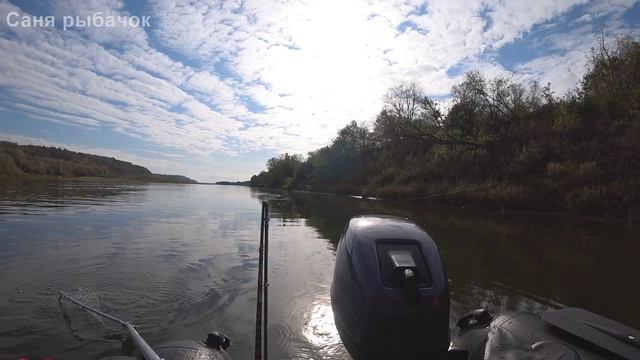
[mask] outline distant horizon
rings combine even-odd
[[[0,0],[0,139],[17,143],[60,147],[79,152],[112,157],[146,167],[154,173],[183,175],[202,183],[245,181],[265,168],[265,161],[282,153],[303,154],[329,144],[338,130],[353,120],[370,125],[382,108],[384,93],[393,86],[415,82],[446,109],[451,102],[450,86],[460,82],[465,72],[478,70],[488,77],[508,75],[525,84],[536,81],[543,85],[549,84],[557,97],[576,87],[585,72],[591,48],[598,47],[602,31],[608,41],[622,35],[640,35],[640,1],[562,1],[542,0],[534,2],[466,1],[351,1],[271,2],[261,1],[195,3],[180,0],[87,2],[80,0],[41,2]]]

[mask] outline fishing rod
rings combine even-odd
[[[255,360],[267,360],[268,356],[268,339],[267,335],[268,313],[268,240],[269,218],[269,209],[267,201],[262,201],[262,207],[260,233],[260,239],[258,265],[258,281],[257,290],[256,313],[255,350]]]
[[[68,295],[64,291],[59,291],[60,298],[64,298],[85,310],[119,324],[127,330],[139,352],[141,353],[145,360],[164,360],[156,354],[152,348],[148,344],[134,328],[132,324],[117,318],[115,316],[108,314],[88,305],[84,304]]]
[[[269,209],[268,205],[266,201],[264,201],[263,206],[265,213],[263,221],[264,227],[264,295],[264,306],[263,308],[264,312],[263,333],[264,351],[263,355],[265,360],[268,358],[268,338],[267,334],[268,316],[268,289],[269,285],[268,278],[268,255],[269,233]]]

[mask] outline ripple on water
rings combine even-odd
[[[307,340],[311,344],[315,347],[316,353],[320,358],[327,359],[349,359],[348,354],[342,343],[335,325],[332,308],[330,303],[326,301],[314,301],[309,311],[304,316],[304,322],[302,334]]]
[[[277,358],[331,359],[351,359],[341,341],[337,330],[335,326],[331,304],[328,298],[323,297],[314,299],[304,298],[297,298],[289,304],[283,319],[273,319],[274,324],[269,326],[270,332],[271,347]]]
[[[59,309],[71,334],[80,340],[109,341],[119,341],[121,337],[122,331],[121,327],[116,323],[85,310],[65,299],[59,298]],[[115,309],[110,307],[104,297],[105,294],[90,288],[77,288],[66,291],[70,297],[84,304],[105,312],[111,314],[115,314]]]

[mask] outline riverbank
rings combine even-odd
[[[372,124],[359,124],[353,121],[338,131],[331,143],[304,156],[286,153],[268,160],[267,169],[252,177],[250,184],[268,188],[356,194],[398,201],[413,199],[429,202],[503,209],[546,211],[624,219],[633,223],[640,223],[640,138],[639,103],[634,95],[640,90],[639,76],[640,40],[622,37],[613,48],[595,49],[588,60],[589,66],[580,85],[561,97],[554,95],[549,85],[519,82],[513,77],[486,78],[478,70],[465,73],[462,81],[452,87],[450,108],[444,109],[415,83],[391,88],[384,99],[384,105]]]
[[[198,182],[186,177],[174,175],[167,175],[153,174],[153,176],[145,177],[94,177],[90,176],[78,177],[68,177],[43,175],[23,174],[21,175],[0,175],[0,183],[12,181],[58,181],[81,182],[92,182],[115,183],[163,183],[186,184],[198,184]]]
[[[482,210],[536,214],[545,214],[555,216],[578,216],[601,221],[621,221],[634,225],[640,224],[640,216],[618,216],[608,213],[581,211],[579,207],[563,207],[561,199],[567,198],[568,194],[561,194],[556,188],[553,194],[549,193],[543,194],[539,189],[525,183],[509,182],[498,184],[489,183],[481,184],[470,184],[453,188],[423,188],[415,186],[398,186],[376,189],[354,186],[326,187],[319,189],[291,187],[286,189],[251,185],[247,185],[242,182],[233,185],[252,187],[261,191],[291,193],[306,193],[322,195],[341,196],[369,200],[374,200],[387,205],[418,204],[430,206],[442,206],[456,208],[471,208]]]
[[[76,152],[60,148],[31,145],[21,145],[0,140],[0,176],[21,178],[28,177],[34,177],[46,179],[120,179],[128,181],[156,182],[165,183],[198,183],[194,180],[181,175],[172,175],[156,174],[142,166],[110,157]]]

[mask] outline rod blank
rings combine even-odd
[[[258,265],[258,282],[257,289],[256,312],[255,352],[255,360],[266,360],[268,357],[268,338],[267,334],[268,316],[268,240],[269,214],[268,203],[263,200],[262,205],[260,232],[260,239]]]

